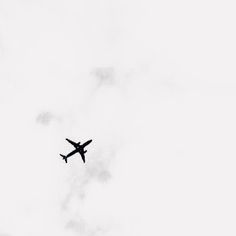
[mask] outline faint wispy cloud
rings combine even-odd
[[[82,219],[76,220],[69,220],[66,225],[65,228],[65,229],[70,230],[74,232],[79,234],[80,235],[89,236],[93,236],[98,235],[102,233],[104,234],[107,230],[106,231],[103,227],[97,226],[92,227],[81,218]]]
[[[62,204],[62,209],[67,210],[69,207],[71,200],[75,198],[78,200],[76,201],[82,201],[86,196],[86,190],[89,184],[96,182],[103,184],[107,183],[112,177],[112,174],[110,168],[110,158],[113,159],[115,152],[113,151],[109,153],[107,153],[97,152],[92,155],[97,158],[91,158],[92,160],[91,162],[87,162],[86,167],[82,173],[76,172],[74,172],[72,177],[70,178],[69,183],[71,185],[70,190],[64,199],[63,203]]]
[[[0,236],[10,236],[10,234],[4,233],[0,233]]]
[[[98,68],[94,68],[91,73],[95,78],[97,83],[98,88],[99,87],[103,85],[113,85],[115,82],[115,75],[114,68],[112,67],[96,67]]]
[[[85,163],[86,167],[72,172],[72,175],[69,180],[70,189],[64,199],[61,206],[62,213],[67,215],[67,222],[64,228],[70,230],[80,235],[92,236],[99,235],[103,235],[107,232],[106,225],[106,221],[97,223],[83,218],[83,214],[81,212],[81,208],[88,203],[87,194],[88,189],[94,184],[99,183],[103,185],[107,183],[112,180],[112,176],[111,163],[114,159],[117,151],[113,148],[109,148],[110,151],[106,150],[98,150],[90,155],[91,160]]]
[[[39,113],[37,117],[36,118],[36,122],[43,125],[47,126],[48,125],[54,120],[58,120],[57,117],[50,112],[48,111],[43,112]]]

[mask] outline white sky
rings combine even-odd
[[[0,0],[0,135],[1,151],[0,180],[0,236],[40,236],[44,235],[71,236],[75,235],[94,236],[191,235],[235,235],[236,192],[235,188],[236,174],[235,148],[236,114],[235,110],[236,96],[236,77],[235,66],[236,58],[235,1],[180,1],[102,0],[72,1]],[[64,138],[83,142],[89,139],[94,139],[87,149],[85,166],[78,155],[68,159],[68,164],[64,163],[58,153],[66,154],[73,149]]]

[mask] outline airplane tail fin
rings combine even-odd
[[[63,157],[63,161],[64,159],[67,164],[67,157],[64,155],[60,154],[61,157]]]

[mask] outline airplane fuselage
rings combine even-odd
[[[66,139],[67,141],[73,145],[75,149],[71,152],[65,156],[61,155],[66,162],[67,162],[67,158],[75,154],[75,153],[79,153],[80,154],[83,161],[85,164],[85,156],[84,154],[88,151],[83,149],[85,148],[85,147],[93,141],[91,140],[89,140],[84,143],[85,144],[80,145],[80,142],[76,143],[68,139]]]

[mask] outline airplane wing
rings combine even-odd
[[[82,147],[83,148],[92,142],[92,140],[89,140],[83,144]]]
[[[77,143],[74,142],[69,139],[66,138],[66,140],[76,148],[77,147]]]
[[[79,151],[76,149],[71,152],[66,156],[67,158],[73,155]]]
[[[84,152],[79,152],[84,163],[85,163],[85,157]]]

